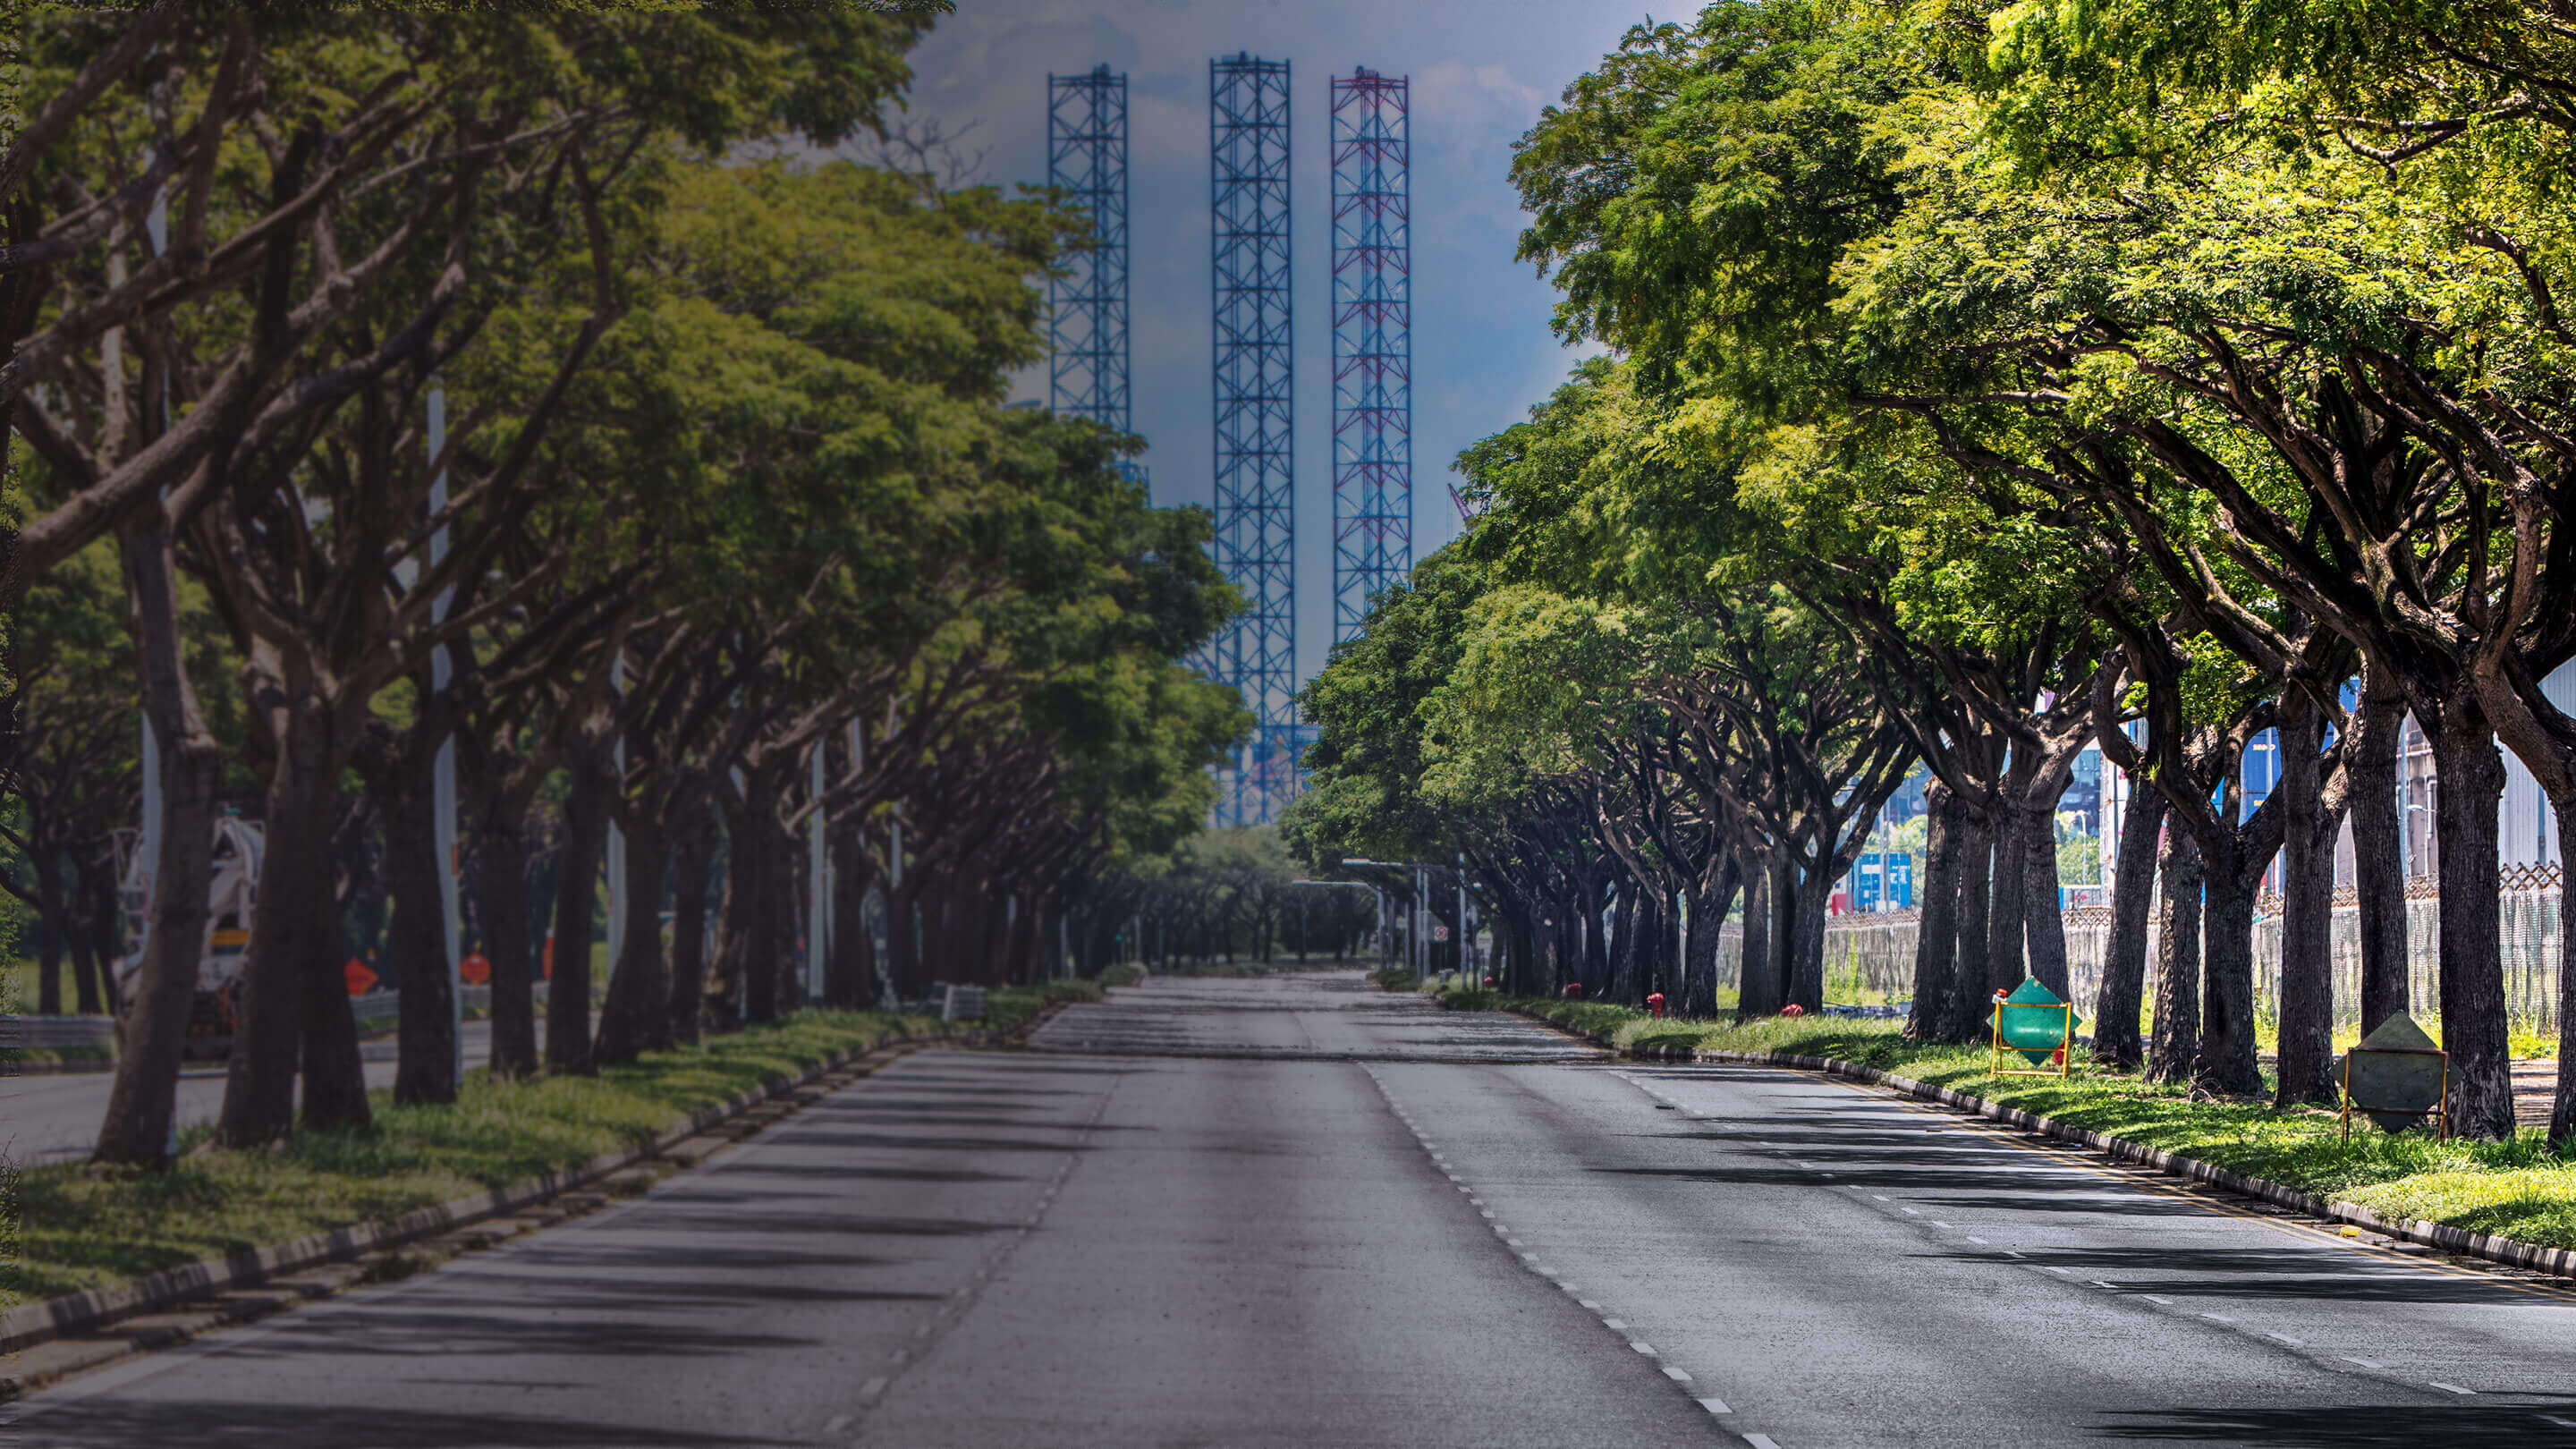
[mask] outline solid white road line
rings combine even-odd
[[[2438,1381],[2427,1381],[2429,1387],[2456,1395],[2465,1396],[2474,1396],[2476,1391],[2466,1388]]]

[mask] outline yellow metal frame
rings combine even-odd
[[[2057,1003],[2055,1009],[2062,1010],[2066,1019],[2056,1051],[2054,1068],[2003,1067],[2004,1053],[2011,1052],[2016,1060],[2027,1060],[2019,1055],[2027,1049],[2004,1044],[2000,1035],[2000,1015],[2006,1005],[2029,1010],[2050,1009],[2049,1004],[1996,1001],[1990,1015],[1990,1075],[1999,1076],[2013,1075],[2068,1078],[2071,1065],[2074,1005],[2070,1002]]]
[[[2357,1045],[2344,1053],[2338,1065],[2341,1105],[2342,1141],[2349,1142],[2351,1117],[2354,1109],[2349,1082],[2352,1051],[2368,1051],[2378,1054],[2403,1055],[2431,1055],[2439,1057],[2442,1063],[2442,1080],[2435,1107],[2413,1115],[2431,1118],[2439,1141],[2448,1139],[2448,1052],[2443,1049],[2395,1051],[2384,1048],[2371,1048]],[[2385,1110],[2364,1107],[2363,1111]]]

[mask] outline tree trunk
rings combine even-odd
[[[1747,995],[1757,990],[1754,983],[1766,974],[1770,958],[1771,874],[1768,855],[1760,851],[1739,852],[1739,870],[1745,883],[1741,911],[1742,921],[1738,965],[1738,1002],[1735,1016],[1740,1021],[1769,1013],[1756,1010]]]
[[[535,957],[524,820],[487,815],[478,836],[483,950],[491,963],[490,998],[491,1045],[488,1074],[497,1081],[533,1076],[540,1066],[534,1011]]]
[[[1608,906],[1606,881],[1597,877],[1586,879],[1581,889],[1582,913],[1580,917],[1584,955],[1582,978],[1587,998],[1602,999],[1608,995],[1611,984],[1611,959],[1604,918]]]
[[[626,820],[625,890],[616,905],[623,915],[619,959],[612,963],[608,992],[602,1006],[594,1064],[616,1065],[634,1061],[643,1051],[669,1045],[669,983],[662,941],[660,915],[667,847],[665,822],[640,809]]]
[[[1957,1041],[1975,1041],[1986,1039],[1991,975],[1989,954],[1991,885],[1995,839],[1992,811],[1972,804],[1965,806],[1960,828],[1956,832],[1960,842],[1958,933],[1950,1023],[1944,1038]]]
[[[614,787],[602,747],[583,741],[567,753],[570,787],[564,809],[563,838],[555,884],[552,975],[549,982],[545,1050],[545,1068],[554,1075],[593,1075],[591,1020],[591,941],[608,823],[606,792]]]
[[[1739,974],[1738,1020],[1775,1016],[1787,1003],[1790,970],[1797,949],[1795,864],[1786,846],[1775,846],[1764,858],[1763,920],[1761,933],[1763,950],[1757,955],[1754,950],[1753,904],[1748,900],[1746,946]]]
[[[737,1005],[741,1025],[773,1022],[780,1013],[780,973],[792,905],[782,906],[779,898],[785,888],[782,852],[785,841],[777,823],[776,796],[757,773],[748,782],[742,807],[735,816],[724,920],[724,947],[728,972],[739,977]]]
[[[398,1058],[393,1100],[402,1105],[453,1103],[459,1087],[455,1071],[454,1002],[434,825],[434,797],[427,778],[390,778],[414,774],[405,760],[385,761],[374,799],[386,827],[384,872],[394,914],[385,953],[386,971],[399,993]]]
[[[88,910],[89,894],[86,880],[75,878],[73,890],[73,905],[66,945],[70,955],[76,995],[75,1009],[82,1015],[98,1015],[103,1009],[103,999],[99,983],[102,973],[99,945]]]
[[[2231,1095],[2249,1095],[2261,1092],[2253,995],[2254,966],[2252,940],[2254,898],[2262,867],[2247,854],[2230,851],[2214,858],[2204,853],[2203,955],[2204,959],[2204,1024],[2193,1081],[2207,1091]]]
[[[1821,1013],[1823,1002],[1823,958],[1829,903],[1834,877],[1834,855],[1820,846],[1824,864],[1814,869],[1801,868],[1793,939],[1796,947],[1790,962],[1786,1004],[1796,1004],[1809,1016]]]
[[[2018,987],[2026,973],[2024,946],[2027,886],[2025,878],[2030,817],[2023,803],[2037,764],[2025,760],[2028,748],[2016,748],[1993,807],[1990,892],[1992,907],[1988,922],[1987,987],[2008,991]]]
[[[2278,742],[2283,764],[2276,803],[2283,811],[2283,896],[2276,1105],[2333,1104],[2337,1099],[2332,1043],[2333,997],[2331,925],[2335,815],[2329,813],[2321,794],[2325,720],[2316,703],[2295,680],[2281,700]]]
[[[671,1039],[686,1044],[700,1040],[707,961],[707,915],[709,879],[716,843],[716,817],[703,795],[683,809],[673,822],[670,852],[673,896],[673,933],[670,988],[666,1015]]]
[[[832,877],[834,930],[826,960],[825,1004],[840,1010],[863,1010],[880,1003],[873,938],[866,927],[865,903],[874,878],[861,831],[854,822],[828,832],[834,867]]]
[[[2498,808],[2506,773],[2484,714],[2470,697],[2451,700],[2434,737],[2441,943],[2440,1005],[2443,1045],[2449,1053],[2451,1129],[2475,1138],[2508,1138],[2515,1128],[2499,925]]]
[[[2162,906],[2156,968],[2156,995],[2147,1076],[2155,1082],[2186,1082],[2192,1079],[2198,1056],[2202,869],[2197,842],[2177,824],[2166,828],[2158,862]]]
[[[225,1100],[216,1133],[217,1144],[239,1150],[285,1140],[294,1126],[294,1095],[300,1057],[308,1125],[362,1125],[368,1116],[339,950],[333,829],[342,759],[328,705],[307,695],[275,705],[275,751],[266,797],[263,849],[254,928],[245,958]],[[272,694],[289,688],[273,666],[255,688]]]
[[[124,953],[123,916],[117,892],[113,847],[102,841],[97,847],[74,858],[79,899],[79,931],[74,937],[73,954],[82,1012],[120,1014],[125,1006],[118,993],[116,970]]]
[[[1681,1010],[1683,1015],[1704,1020],[1716,1015],[1717,965],[1723,925],[1739,889],[1739,868],[1730,854],[1715,865],[1713,873],[1704,873],[1697,891],[1691,900],[1685,939],[1684,985]]]
[[[1950,998],[1955,987],[1962,811],[1948,787],[1936,776],[1926,787],[1926,862],[1921,889],[1912,999],[1904,1034],[1918,1040],[1946,1040],[1951,1023]]]
[[[2140,1030],[2148,935],[2154,898],[2154,877],[2159,841],[2166,817],[2166,803],[2159,788],[2132,788],[2123,810],[2112,901],[2112,920],[2100,991],[2095,1008],[2093,1059],[2099,1065],[2132,1072],[2144,1064],[2144,1056]]]
[[[140,691],[153,731],[162,796],[145,938],[108,1104],[92,1155],[99,1163],[159,1167],[169,1165],[175,1118],[175,1091],[206,933],[221,749],[200,715],[181,651],[178,602],[164,513],[148,506],[121,533],[120,544],[135,636]]]
[[[2345,765],[2350,781],[2347,792],[2355,856],[2355,881],[2360,960],[2360,1024],[2365,1035],[2391,1017],[2411,1011],[2408,965],[2407,907],[2401,845],[2403,820],[2398,800],[2401,740],[2405,710],[2403,696],[2377,686],[2378,669],[2365,666],[2363,699],[2352,715],[2352,737],[2346,746]]]
[[[2022,882],[2024,930],[2028,941],[2028,974],[2061,998],[2072,1001],[2055,838],[2056,807],[2062,797],[2065,782],[2061,771],[2042,771],[2041,782],[2054,781],[2054,788],[2044,788],[2024,806],[2022,832],[2023,853],[2018,874]]]
[[[927,981],[922,968],[916,924],[917,875],[904,888],[885,891],[888,966],[899,1002],[919,1001],[926,991]],[[1156,932],[1156,956],[1154,969],[1169,970],[1173,955],[1170,922],[1166,913]]]
[[[64,906],[58,856],[39,836],[34,848],[35,859],[29,862],[37,886],[39,942],[37,1014],[45,1016],[62,1015],[62,965],[69,913]]]

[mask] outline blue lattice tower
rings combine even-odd
[[[1361,69],[1330,82],[1333,239],[1334,641],[1342,643],[1360,633],[1370,598],[1407,578],[1411,565],[1409,126],[1409,80]]]
[[[1091,215],[1094,245],[1065,257],[1062,274],[1050,279],[1050,404],[1056,412],[1081,416],[1121,433],[1131,431],[1130,391],[1127,78],[1100,65],[1086,75],[1049,75],[1049,181]]]
[[[1296,787],[1292,305],[1290,229],[1290,64],[1240,55],[1210,62],[1213,239],[1215,560],[1247,600],[1247,612],[1214,644],[1211,674],[1238,687],[1257,722],[1256,736],[1224,778],[1217,822],[1242,826],[1272,821]]]

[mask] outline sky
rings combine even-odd
[[[963,0],[914,53],[910,121],[963,135],[957,154],[981,159],[974,179],[1003,184],[1046,181],[1046,77],[1108,66],[1129,76],[1132,398],[1157,504],[1211,502],[1213,448],[1208,60],[1241,52],[1291,62],[1299,675],[1301,683],[1322,666],[1331,640],[1329,78],[1365,68],[1411,79],[1415,557],[1422,557],[1458,533],[1449,464],[1464,447],[1525,417],[1590,349],[1567,349],[1549,329],[1555,291],[1514,253],[1524,218],[1508,176],[1514,141],[1645,12],[1586,0]],[[1016,397],[1046,401],[1043,366],[1020,378]]]

